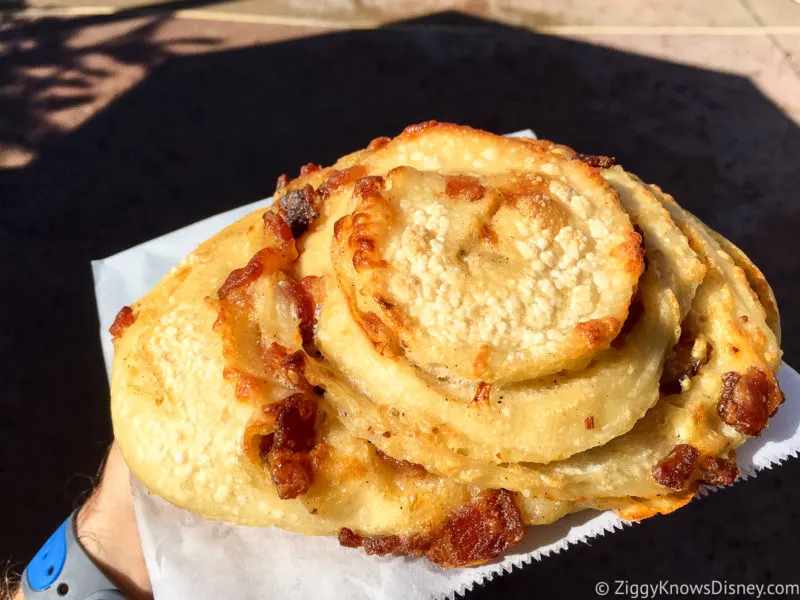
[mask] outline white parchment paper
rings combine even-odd
[[[621,528],[628,524],[610,512],[588,511],[566,517],[550,525],[530,528],[524,541],[503,558],[488,565],[467,569],[444,569],[418,558],[368,557],[361,551],[341,547],[335,538],[305,536],[273,528],[254,528],[209,521],[173,506],[148,492],[140,482],[134,480],[134,498],[144,553],[157,600],[195,600],[287,598],[343,599],[358,598],[405,600],[412,598],[449,598],[480,583],[560,551],[571,545]],[[257,208],[269,206],[271,198],[217,215],[102,260],[92,262],[104,355],[108,368],[114,352],[107,331],[120,308],[141,298],[176,264],[202,241]],[[800,447],[800,375],[785,363],[778,378],[787,400],[762,436],[748,441],[738,452],[737,460],[744,479],[753,475],[798,454]],[[530,129],[510,135],[534,137]]]

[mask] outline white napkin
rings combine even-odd
[[[524,541],[501,559],[484,566],[465,569],[444,569],[422,559],[366,556],[363,551],[341,547],[334,537],[309,537],[273,528],[254,528],[209,521],[171,505],[151,493],[134,478],[134,499],[144,553],[157,600],[194,600],[288,598],[406,600],[410,598],[451,598],[482,582],[562,550],[573,544],[619,529],[628,524],[610,512],[587,511],[568,516],[550,525],[530,528]],[[141,298],[179,261],[205,239],[257,208],[269,206],[271,198],[217,215],[142,244],[105,259],[92,262],[104,355],[109,370],[113,351],[107,331],[119,309]],[[738,452],[737,460],[744,479],[798,454],[800,447],[800,374],[784,363],[778,380],[788,399],[761,437],[749,440]],[[536,137],[530,129],[509,136]]]

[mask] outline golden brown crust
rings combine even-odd
[[[546,141],[509,140],[453,124],[430,122],[410,127],[394,139],[380,138],[328,168],[307,164],[296,179],[281,177],[273,209],[249,216],[201,246],[119,322],[112,386],[112,411],[116,436],[133,471],[157,494],[208,517],[339,537],[344,545],[363,546],[367,552],[420,554],[446,567],[485,563],[522,539],[525,524],[545,523],[582,508],[612,509],[633,520],[672,511],[688,502],[700,484],[728,485],[738,477],[734,448],[762,430],[782,399],[774,376],[780,361],[776,308],[762,274],[734,247],[712,233],[656,187],[647,186],[603,157],[588,157]]]

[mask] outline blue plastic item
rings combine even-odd
[[[34,591],[42,591],[51,586],[58,578],[65,564],[67,551],[66,526],[72,526],[71,518],[67,518],[51,536],[32,559],[26,570],[28,584]]]

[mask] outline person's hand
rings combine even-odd
[[[152,598],[152,589],[146,568],[136,522],[130,485],[130,472],[117,446],[113,442],[106,461],[100,484],[77,514],[76,521],[77,537],[91,558],[128,598],[135,599]],[[13,600],[22,600],[23,596],[20,590]]]

